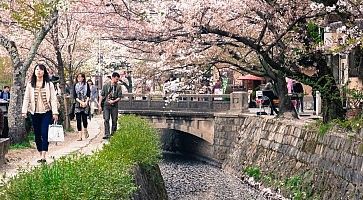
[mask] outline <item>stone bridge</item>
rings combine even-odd
[[[175,112],[165,111],[135,111],[131,112],[123,110],[122,109],[121,113],[130,113],[142,116],[144,118],[149,119],[155,128],[160,129],[167,129],[181,131],[195,136],[202,139],[211,144],[215,143],[214,142],[214,113],[193,112],[173,111]]]
[[[214,143],[214,114],[220,112],[227,112],[231,111],[240,113],[248,111],[248,97],[246,92],[234,92],[234,93],[222,95],[204,94],[185,94],[177,96],[177,98],[168,103],[163,99],[152,96],[145,96],[141,97],[134,94],[125,94],[119,105],[119,112],[122,114],[134,114],[142,116],[149,119],[154,124],[155,128],[176,130],[191,134],[204,140],[212,144]]]
[[[177,100],[165,105],[165,101],[160,99],[156,99],[152,97],[141,99],[134,96],[128,96],[120,102],[119,109],[120,114],[135,114],[147,119],[152,122],[153,126],[158,129],[162,130],[162,140],[164,149],[174,151],[189,151],[198,156],[206,157],[219,163],[225,158],[227,151],[221,150],[221,145],[223,146],[225,142],[221,141],[220,134],[215,130],[219,130],[215,123],[215,119],[218,113],[242,113],[248,111],[248,100],[247,93],[243,92],[236,92],[229,95],[180,95]]]

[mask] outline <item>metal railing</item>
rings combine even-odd
[[[230,95],[228,94],[219,95],[211,94],[179,94],[168,100],[168,98],[165,98],[159,95],[146,95],[126,93],[127,94],[123,94],[123,97],[119,103],[119,110],[173,110],[178,111],[182,110],[195,111],[205,111],[212,112],[225,111],[230,109]]]

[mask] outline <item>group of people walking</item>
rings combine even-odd
[[[304,96],[304,91],[303,86],[300,82],[294,81],[293,82],[292,87],[289,93],[291,97],[292,104],[297,112],[304,112],[304,100],[303,102]],[[278,114],[279,112],[277,109],[277,105],[275,104],[275,100],[278,100],[276,93],[273,89],[273,83],[274,82],[270,81],[265,86],[262,91],[264,96],[268,98],[268,103],[271,109],[270,115],[274,115],[274,113]]]
[[[74,109],[74,113],[76,117],[77,129],[79,137],[78,141],[86,140],[90,135],[87,130],[88,124],[87,118],[92,114],[93,114],[91,108],[95,108],[97,106],[99,111],[103,111],[104,125],[104,139],[108,139],[117,130],[118,106],[118,101],[121,99],[122,93],[121,87],[118,83],[120,76],[117,72],[114,72],[111,77],[111,81],[107,82],[102,89],[99,97],[97,100],[98,90],[93,84],[91,80],[86,82],[86,77],[84,73],[79,73],[76,78],[77,80],[73,87]],[[58,102],[54,85],[51,81],[46,66],[42,64],[37,64],[35,67],[30,79],[26,86],[22,108],[22,116],[25,117],[30,113],[35,136],[35,141],[37,149],[40,155],[38,162],[45,163],[49,145],[48,138],[48,133],[49,125],[53,123],[57,123],[59,114],[58,107]],[[110,130],[110,118],[112,124]]]

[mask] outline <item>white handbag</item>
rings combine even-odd
[[[55,124],[51,124],[50,126],[49,124],[48,135],[48,142],[63,142],[64,140],[64,133],[63,126],[61,125]]]

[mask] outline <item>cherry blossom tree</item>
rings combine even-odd
[[[13,67],[13,85],[11,89],[11,97],[8,111],[9,129],[9,137],[13,143],[19,142],[26,136],[24,124],[24,120],[21,116],[21,106],[23,99],[23,92],[26,73],[32,62],[38,49],[40,44],[56,20],[58,14],[55,4],[56,6],[57,1],[51,1],[47,2],[37,1],[30,2],[23,0],[18,0],[16,1],[11,1],[7,4],[2,4],[3,9],[0,15],[3,21],[0,32],[0,44],[7,52],[11,59]],[[32,38],[32,42],[29,42],[30,50],[25,53],[19,53],[16,38],[23,38]],[[19,30],[23,30],[21,35]]]
[[[153,57],[159,60],[163,57],[164,63],[180,67],[180,61],[191,63],[201,61],[228,63],[242,71],[247,70],[254,73],[262,73],[274,80],[278,91],[281,102],[280,110],[283,112],[290,111],[290,101],[287,93],[285,77],[290,77],[309,85],[322,92],[324,120],[328,121],[335,118],[341,118],[344,113],[339,91],[333,75],[333,67],[327,63],[326,51],[319,48],[321,41],[317,41],[311,29],[312,25],[321,26],[326,22],[325,18],[334,14],[342,16],[356,16],[360,15],[359,1],[321,1],[324,3],[309,0],[297,1],[282,0],[276,1],[236,1],[232,0],[220,1],[195,1],[151,1],[146,3],[134,2],[112,1],[108,4],[115,10],[114,19],[110,22],[101,21],[110,32],[110,38],[128,46],[134,51],[139,49],[138,54],[147,57]],[[305,75],[304,68],[312,68],[317,73],[313,76]],[[221,57],[221,51],[225,56]],[[219,52],[215,47],[220,48]]]

